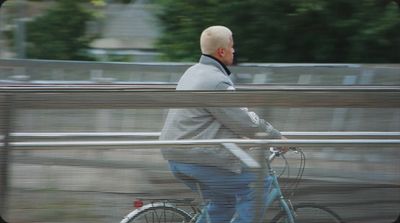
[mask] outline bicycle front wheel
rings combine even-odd
[[[192,216],[185,211],[170,204],[166,203],[156,203],[152,204],[146,205],[129,213],[120,223],[187,223],[191,222]]]
[[[294,215],[295,223],[344,223],[344,221],[334,212],[328,208],[316,204],[308,203],[300,204],[294,206]],[[281,211],[272,219],[271,223],[285,223],[289,222],[287,219],[287,214],[285,211]]]

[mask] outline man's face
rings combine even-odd
[[[228,46],[229,47],[223,48],[219,48],[217,51],[217,57],[223,64],[228,65],[232,65],[234,61],[234,53],[235,51],[233,47],[234,45],[233,39],[231,37]]]
[[[234,42],[232,37],[231,36],[228,47],[226,48],[225,49],[224,59],[223,63],[226,65],[232,65],[234,60],[234,51],[235,53],[234,46]]]

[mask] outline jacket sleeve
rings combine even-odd
[[[229,129],[239,136],[243,136],[253,138],[256,133],[262,132],[266,133],[266,138],[277,139],[281,139],[281,133],[276,129],[269,123],[263,119],[259,118],[259,116],[255,113],[250,111],[246,108],[237,108],[229,107],[227,108],[210,108],[208,109],[211,114],[225,127]],[[234,87],[227,83],[221,83],[216,87],[220,90],[224,89],[227,90],[234,90]]]

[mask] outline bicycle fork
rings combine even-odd
[[[288,200],[286,201],[283,196],[280,197],[280,201],[282,209],[282,210],[286,212],[288,222],[286,223],[295,223],[294,218],[295,220],[296,214],[294,208],[290,200]]]

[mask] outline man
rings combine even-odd
[[[170,167],[175,176],[196,192],[200,191],[203,197],[210,202],[208,206],[208,214],[212,223],[219,223],[230,222],[237,210],[237,215],[232,222],[254,222],[254,212],[253,208],[255,197],[255,189],[251,186],[257,179],[256,174],[243,166],[239,159],[225,149],[220,147],[210,148],[197,147],[188,149],[166,148],[162,150],[164,158],[169,161]],[[189,108],[185,109],[170,109],[159,139],[164,140],[197,139],[222,139],[247,137],[252,138],[257,133],[263,132],[269,138],[282,139],[281,133],[268,123],[246,108]],[[200,45],[202,54],[198,63],[190,67],[179,80],[176,90],[235,90],[234,85],[229,77],[230,72],[226,65],[232,65],[235,51],[233,47],[234,43],[232,33],[226,26],[211,26],[203,31],[200,38]],[[204,216],[197,222],[205,222]]]

